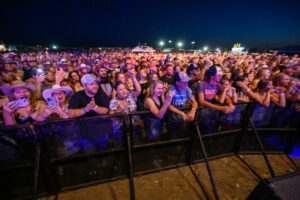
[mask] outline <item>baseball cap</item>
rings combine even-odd
[[[192,79],[186,74],[188,73],[184,72],[180,71],[179,73],[176,73],[174,77],[175,81],[184,82],[188,82]]]
[[[91,74],[87,74],[85,75],[81,78],[81,82],[83,85],[86,84],[90,84],[97,80],[95,76]]]
[[[210,76],[218,75],[222,75],[222,74],[221,70],[218,71],[217,67],[219,66],[211,66],[207,71],[207,75],[212,75]]]
[[[190,74],[191,71],[195,69],[196,69],[200,68],[196,65],[190,64],[187,69],[187,74]]]

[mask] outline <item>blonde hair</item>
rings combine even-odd
[[[150,86],[149,91],[146,97],[152,97],[154,94],[154,90],[157,85],[158,84],[162,84],[163,86],[163,82],[158,80],[159,81],[153,81]]]

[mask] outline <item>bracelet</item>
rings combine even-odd
[[[86,108],[83,109],[84,113],[88,112],[86,110]]]
[[[250,91],[250,88],[249,88],[245,91],[248,92]]]
[[[98,106],[97,105],[93,108],[94,112],[95,110]]]

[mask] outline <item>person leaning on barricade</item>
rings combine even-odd
[[[148,93],[145,100],[144,104],[144,108],[152,113],[152,116],[144,120],[147,122],[145,123],[146,129],[148,133],[148,137],[151,139],[155,139],[156,138],[162,133],[164,120],[163,119],[168,108],[172,100],[174,95],[174,91],[173,90],[167,93],[165,98],[165,94],[166,90],[164,86],[164,83],[160,81],[153,81],[151,85]]]
[[[108,114],[109,100],[107,96],[99,86],[97,80],[95,76],[90,74],[85,74],[81,79],[82,84],[84,88],[84,90],[82,90],[76,93],[71,97],[69,107],[69,116],[70,118],[74,118],[84,116],[91,116],[99,114]]]
[[[44,110],[42,117],[45,119],[48,119],[50,115],[52,120],[53,119],[60,118],[65,119],[69,118],[68,113],[69,99],[71,95],[72,97],[73,92],[71,87],[66,86],[62,87],[58,85],[54,85],[51,89],[47,89],[43,91],[43,97],[46,101],[48,105]],[[52,116],[53,113],[57,115],[58,116]]]
[[[191,91],[188,86],[188,82],[191,80],[185,72],[180,72],[175,74],[174,78],[175,80],[175,84],[169,87],[168,92],[173,91],[174,95],[172,100],[168,107],[168,112],[166,116],[167,125],[169,130],[173,135],[173,137],[176,137],[176,134],[183,130],[185,125],[184,121],[193,121],[195,116],[196,110],[198,105]],[[192,108],[188,111],[184,110],[180,110],[188,105],[188,103],[190,104]]]
[[[235,108],[232,104],[228,105],[216,105],[216,103],[223,103],[224,101],[221,94],[222,94],[222,87],[220,83],[218,82],[221,80],[222,74],[222,70],[220,66],[216,65],[214,65],[209,68],[206,75],[207,75],[207,80],[205,81],[200,82],[198,88],[198,97],[199,105],[200,105],[224,112],[224,113],[228,113],[233,112]]]
[[[24,123],[28,122],[32,122],[36,120],[41,121],[40,117],[43,111],[45,104],[43,101],[37,101],[34,91],[36,90],[33,84],[27,84],[21,81],[16,80],[10,85],[4,85],[1,89],[4,94],[9,98],[9,102],[3,102],[3,113],[4,121],[5,125],[15,125]]]

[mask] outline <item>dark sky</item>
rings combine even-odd
[[[54,43],[60,46],[74,46],[78,45],[89,46],[135,46],[138,41],[157,47],[160,40],[182,41],[185,47],[190,47],[190,41],[196,41],[195,47],[207,45],[211,47],[230,47],[238,41],[248,48],[275,47],[281,47],[289,45],[300,45],[300,0],[248,1],[244,0],[228,1],[189,1],[185,0],[179,1],[156,1],[152,0],[144,1],[88,0],[81,1],[73,0],[47,1],[49,0],[29,1],[8,0],[1,2],[1,16],[0,38],[4,43],[27,44],[35,44],[49,45]]]

